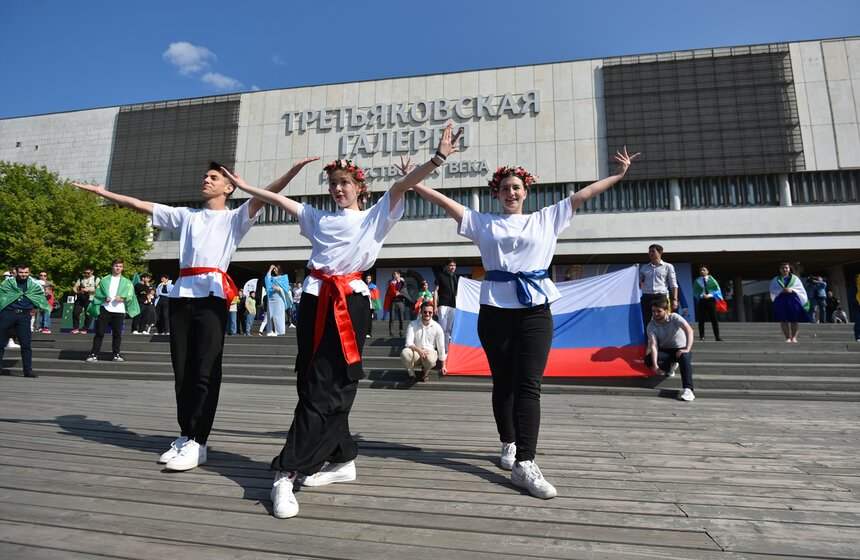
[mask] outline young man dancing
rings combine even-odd
[[[207,461],[207,443],[216,412],[222,377],[222,360],[228,304],[239,291],[226,271],[240,242],[250,229],[263,206],[261,201],[250,199],[234,210],[227,209],[227,201],[235,188],[221,170],[221,164],[212,161],[202,180],[201,193],[205,201],[203,209],[174,207],[148,202],[111,192],[102,186],[71,183],[76,187],[93,192],[114,203],[152,216],[153,227],[180,233],[179,276],[169,295],[169,321],[171,356],[174,371],[177,412],[180,434],[159,460],[168,470],[186,471]],[[279,192],[307,164],[319,158],[306,158],[296,164],[285,174],[266,187],[270,192]]]

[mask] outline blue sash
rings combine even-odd
[[[533,307],[535,305],[527,287],[531,286],[540,294],[544,296],[545,300],[544,306],[548,309],[549,305],[548,297],[546,294],[535,280],[545,279],[549,277],[548,270],[544,269],[527,272],[519,272],[515,273],[506,271],[498,270],[486,271],[484,279],[493,282],[516,282],[516,290],[518,301],[523,305],[527,307]]]

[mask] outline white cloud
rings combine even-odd
[[[279,55],[277,54],[273,54],[270,59],[273,64],[281,66],[286,64],[285,60]]]
[[[184,41],[171,43],[166,51],[162,55],[165,61],[176,66],[182,75],[190,75],[201,71],[209,67],[209,61],[217,60],[216,55],[204,47],[194,45]]]
[[[252,85],[251,87],[251,91],[260,91],[260,88],[256,85]]]
[[[237,80],[228,76],[213,72],[208,72],[201,77],[201,80],[206,84],[218,91],[234,91],[242,88],[243,84]]]

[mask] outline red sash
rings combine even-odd
[[[343,275],[327,275],[318,270],[311,270],[311,276],[321,281],[315,324],[313,351],[316,353],[323,335],[326,317],[330,298],[333,304],[334,318],[340,339],[344,357],[349,365],[361,362],[361,357],[356,343],[355,334],[346,302],[346,290],[351,281],[361,279],[361,271]]]
[[[222,276],[222,287],[227,303],[227,307],[229,308],[233,300],[238,294],[238,288],[230,276],[225,272],[217,268],[211,267],[194,267],[188,268],[180,269],[179,278],[214,272],[220,273]]]

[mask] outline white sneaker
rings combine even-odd
[[[98,356],[95,354],[90,354],[86,359],[85,361],[88,362],[98,362],[99,360]]]
[[[695,396],[692,390],[688,388],[687,388],[682,391],[678,398],[681,400],[689,402],[694,400]]]
[[[168,461],[164,468],[173,471],[186,471],[205,463],[207,460],[207,446],[198,444],[195,440],[188,440],[181,448],[176,456]]]
[[[289,328],[295,328],[297,327],[293,324],[291,324],[290,323]]]
[[[333,483],[354,481],[356,478],[356,471],[354,460],[343,463],[326,463],[319,472],[308,476],[301,476],[300,481],[301,485],[311,487],[327,485]]]
[[[139,331],[132,331],[133,336],[134,335],[138,335],[143,334]]]
[[[7,343],[6,348],[12,348],[12,349],[16,348],[20,348],[20,345],[14,342],[14,340],[10,338]]]
[[[290,477],[288,472],[280,471],[276,473],[271,493],[271,497],[273,504],[273,515],[281,519],[295,517],[299,511],[299,505],[293,493],[293,487],[294,477]]]
[[[533,496],[544,499],[554,498],[557,494],[556,488],[546,481],[537,465],[532,461],[518,461],[513,464],[511,474],[511,481],[514,485],[525,489]]]
[[[159,464],[165,464],[178,455],[183,446],[190,440],[185,436],[181,436],[172,442],[169,450],[163,453],[160,457],[158,461]]]
[[[673,377],[676,373],[679,367],[679,363],[676,362],[671,365],[669,372],[661,369],[660,371],[664,374],[662,375],[669,377]]]
[[[501,451],[500,466],[502,469],[510,471],[515,461],[516,451],[516,445],[513,441],[509,443],[503,443]]]
[[[267,333],[266,336],[269,336],[274,337],[278,336],[278,334],[273,332],[269,332],[271,333]]]

